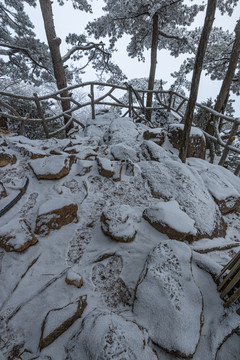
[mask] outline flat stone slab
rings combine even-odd
[[[148,256],[142,273],[138,281],[135,293],[135,300],[133,310],[137,317],[137,321],[145,328],[147,329],[152,340],[158,345],[166,351],[182,357],[192,357],[195,352],[199,342],[201,331],[201,317],[203,309],[202,298],[201,292],[195,283],[192,272],[191,265],[192,257],[191,250],[187,244],[173,240],[162,241],[152,250]]]
[[[81,296],[76,302],[73,302],[63,307],[50,310],[45,317],[41,329],[41,335],[39,345],[40,350],[48,346],[66,331],[76,320],[80,318],[87,305],[87,296]]]
[[[74,158],[73,156],[67,157],[63,155],[53,155],[52,154],[51,159],[47,157],[37,159],[29,161],[29,165],[38,180],[56,180],[60,179],[69,174],[73,161],[74,163]]]
[[[56,199],[52,199],[44,203],[39,207],[38,214],[36,221],[35,233],[38,234],[47,235],[52,230],[58,230],[63,226],[68,224],[72,222],[77,222],[78,218],[77,217],[78,205],[71,203],[68,199],[64,198],[58,198]]]

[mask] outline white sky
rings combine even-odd
[[[102,14],[102,7],[104,3],[102,0],[92,0],[93,10],[93,14],[89,14],[73,9],[71,0],[65,2],[65,6],[59,6],[56,0],[54,0],[53,6],[55,27],[57,35],[63,40],[61,50],[63,55],[67,48],[64,39],[68,33],[75,33],[79,34],[84,32],[84,29],[88,21],[98,17]],[[128,44],[128,38],[124,36],[118,43],[118,52],[114,54],[113,61],[117,63],[129,79],[145,77],[149,76],[150,52],[145,52],[146,63],[139,62],[137,59],[132,59],[127,56],[126,48]],[[170,56],[168,51],[163,50],[158,52],[158,62],[156,74],[156,79],[161,79],[168,82],[165,86],[166,90],[170,86],[173,80],[170,74],[178,69],[186,55],[182,55],[177,58]],[[210,97],[215,98],[221,86],[221,82],[217,81],[212,81],[202,73],[198,99],[199,102]],[[227,15],[221,16],[218,12],[213,26],[220,26],[224,29],[233,30],[240,13],[240,3],[235,9],[231,18]],[[41,40],[46,41],[41,13],[39,6],[36,9],[30,8],[28,12],[35,26],[35,31]],[[96,73],[89,67],[85,75],[82,76],[83,81],[96,80]],[[239,97],[232,96],[235,101],[234,107],[236,111],[235,116],[240,116],[240,104]],[[193,27],[203,25],[205,12],[198,15]],[[203,0],[198,0],[193,3],[203,3]]]

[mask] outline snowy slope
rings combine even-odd
[[[238,359],[240,351],[240,339],[239,334],[240,318],[236,313],[239,303],[225,309],[213,278],[240,248],[240,221],[239,216],[240,180],[227,170],[202,160],[191,158],[186,165],[181,163],[167,140],[161,147],[152,141],[143,139],[143,132],[149,129],[145,126],[133,123],[131,119],[119,119],[109,113],[87,121],[85,130],[73,133],[70,139],[30,140],[22,136],[0,134],[0,154],[16,155],[17,162],[0,168],[0,210],[16,196],[28,177],[29,183],[26,193],[0,220],[0,359],[88,360],[133,359],[139,360],[172,359],[191,357],[195,360],[210,359]]]

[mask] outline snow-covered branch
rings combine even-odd
[[[110,54],[103,50],[104,45],[102,42],[98,43],[98,44],[90,42],[85,45],[77,45],[71,48],[62,58],[62,62],[64,63],[77,51],[86,51],[90,50],[95,49],[105,54],[105,55],[110,56],[108,55]]]

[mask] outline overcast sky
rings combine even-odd
[[[65,2],[65,6],[59,6],[56,0],[54,0],[53,8],[54,14],[54,19],[57,36],[64,40],[68,33],[83,33],[87,22],[102,15],[102,7],[104,3],[102,0],[92,0],[93,10],[93,14],[87,14],[78,10],[74,10],[72,6],[71,0]],[[118,52],[114,54],[113,61],[117,63],[129,79],[145,77],[149,76],[149,66],[150,52],[145,52],[146,59],[145,63],[140,62],[136,59],[132,59],[127,56],[126,47],[129,39],[125,37],[118,42]],[[158,53],[158,62],[156,74],[156,79],[161,79],[168,82],[165,86],[166,89],[169,88],[173,80],[170,74],[178,69],[181,63],[186,56],[182,55],[177,58],[171,57],[168,51],[163,50]],[[210,97],[215,98],[219,90],[221,83],[217,81],[211,81],[202,73],[198,99],[199,102],[205,100]],[[227,29],[233,31],[240,12],[240,3],[234,11],[232,18],[227,15],[221,16],[218,12],[213,26],[221,26],[224,30]],[[35,9],[29,8],[29,15],[35,26],[35,31],[40,39],[46,41],[41,13],[39,7]],[[89,68],[85,75],[82,76],[83,81],[93,80],[97,79],[95,73]],[[203,25],[205,13],[201,12],[194,23],[193,27]],[[239,97],[231,97],[235,99],[235,108],[236,112],[235,116],[240,116],[240,102]],[[63,40],[61,50],[63,55],[66,51],[66,45]],[[203,0],[199,0],[192,3],[203,3]]]

